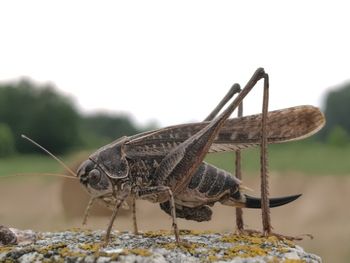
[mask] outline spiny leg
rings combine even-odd
[[[230,89],[227,93],[218,104],[212,111],[203,121],[210,121],[217,116],[217,115],[227,103],[228,101],[232,99],[233,96],[241,91],[240,85],[236,83],[232,85]],[[165,211],[167,210],[164,210],[167,205],[169,205],[168,202],[170,201],[168,201],[161,204],[161,209]],[[162,206],[163,204],[163,208]]]
[[[221,101],[216,107],[208,116],[204,121],[210,121],[214,118],[216,117],[216,116],[223,107],[235,94],[240,92],[241,90],[240,85],[236,83],[236,84],[233,85],[229,91]],[[243,211],[242,208],[236,208],[236,224],[238,233],[242,233],[244,229],[243,215]],[[241,154],[240,150],[236,150],[235,153],[235,173],[237,178],[241,180],[242,179],[241,166]],[[242,117],[243,115],[243,101],[239,104],[238,111],[238,117]]]
[[[261,198],[262,216],[263,232],[265,236],[271,234],[271,223],[269,203],[269,196],[268,173],[268,158],[267,145],[268,147],[267,140],[267,118],[268,110],[269,88],[269,79],[268,74],[264,73],[263,80],[264,78],[264,87],[263,100],[262,113],[261,136]]]
[[[117,202],[112,215],[107,229],[106,232],[105,238],[104,245],[107,245],[109,241],[110,237],[110,235],[112,228],[114,222],[118,212],[124,201],[126,200],[127,196],[126,196],[121,199],[122,200],[117,200]]]
[[[214,119],[220,111],[227,103],[233,96],[241,91],[240,85],[236,83],[232,85],[232,86],[228,92],[222,99],[219,103],[214,109],[204,120],[205,121],[210,121]]]
[[[242,208],[236,208],[236,223],[237,231],[238,233],[242,233],[244,231],[243,212]],[[241,162],[241,152],[240,150],[236,150],[235,153],[235,173],[236,177],[240,180],[242,179]],[[238,117],[242,117],[243,115],[243,101],[242,101],[239,106],[238,109]]]
[[[134,233],[135,235],[139,234],[138,229],[137,223],[136,212],[136,200],[134,196],[132,198],[132,211],[133,225]]]
[[[208,125],[175,148],[165,156],[155,172],[152,176],[152,186],[167,185],[171,186],[174,194],[178,193],[185,189],[194,172],[196,171],[203,160],[212,143],[227,119],[243,100],[245,96],[249,93],[259,80],[265,76],[265,71],[259,67],[248,82],[245,87],[228,107],[217,117],[211,121]],[[172,207],[173,214],[175,214],[175,206]],[[173,220],[177,219],[173,216]]]
[[[178,245],[180,242],[179,231],[177,223],[176,212],[175,205],[174,196],[170,188],[167,188],[168,193],[170,197],[170,206],[173,223],[172,224],[174,231],[176,242]]]
[[[175,194],[185,189],[193,174],[199,167],[213,142],[225,122],[242,101],[247,94],[249,93],[259,80],[265,76],[265,71],[259,67],[248,82],[245,87],[228,107],[217,117],[201,130],[176,147],[166,155],[151,178],[152,184],[153,186],[162,185],[170,185]]]
[[[144,198],[148,196],[161,195],[159,194],[165,193],[168,195],[170,203],[170,208],[172,219],[172,224],[174,231],[176,242],[178,244],[180,244],[179,230],[178,227],[177,222],[175,205],[174,196],[172,191],[170,187],[164,186],[160,185],[162,186],[155,186],[137,190],[137,196],[140,198]]]
[[[82,225],[86,225],[87,223],[87,222],[89,215],[90,210],[92,207],[96,199],[96,197],[91,197],[86,208],[84,213]]]
[[[151,186],[159,186],[164,185],[171,186],[172,193],[176,194],[184,190],[187,186],[192,176],[202,162],[209,149],[220,130],[234,110],[236,109],[245,97],[253,88],[260,79],[264,78],[264,83],[266,83],[266,75],[264,69],[260,68],[255,71],[255,72],[242,91],[238,95],[220,115],[214,119],[205,127],[182,143],[169,152],[162,160],[155,172],[151,176]],[[266,90],[266,84],[263,86]]]

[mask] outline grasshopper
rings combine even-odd
[[[108,242],[113,224],[119,209],[129,195],[134,199],[141,199],[160,204],[162,210],[171,215],[176,241],[180,242],[176,218],[178,217],[198,221],[210,220],[212,212],[209,207],[217,202],[227,206],[265,209],[265,219],[263,218],[264,231],[269,234],[271,230],[268,208],[280,206],[297,199],[300,195],[295,195],[268,199],[267,184],[267,144],[283,142],[305,138],[317,132],[324,124],[324,116],[317,108],[310,106],[302,106],[269,112],[267,110],[269,84],[267,75],[263,69],[259,68],[238,95],[219,116],[214,112],[206,121],[199,123],[183,124],[143,133],[128,137],[125,136],[99,149],[81,164],[77,172],[80,182],[91,196],[90,206],[94,200],[99,200],[113,210],[104,241]],[[229,173],[204,162],[205,155],[209,152],[220,152],[233,151],[261,145],[262,181],[262,198],[252,197],[241,192],[240,181]],[[263,114],[231,119],[228,118],[260,79],[264,80]]]
[[[316,108],[312,106],[301,106],[268,112],[268,101],[269,79],[263,68],[258,68],[242,90],[238,84],[234,85],[229,93],[203,122],[177,125],[146,132],[129,137],[125,136],[99,149],[80,165],[75,175],[64,163],[41,146],[24,136],[59,161],[70,173],[79,178],[81,184],[91,196],[84,218],[85,223],[89,209],[96,200],[105,205],[113,211],[105,236],[105,244],[109,241],[111,230],[119,209],[124,204],[126,199],[131,195],[133,201],[134,229],[137,229],[135,210],[135,199],[141,199],[160,204],[161,209],[171,215],[176,242],[180,242],[179,232],[176,217],[197,221],[206,221],[211,219],[212,212],[210,208],[214,203],[219,202],[224,205],[240,208],[261,208],[263,217],[263,230],[265,235],[271,234],[269,208],[283,205],[293,201],[298,198],[301,194],[268,199],[267,166],[267,144],[272,143],[279,143],[301,139],[311,136],[322,128],[325,122],[323,114]],[[231,174],[203,161],[208,152],[236,152],[238,157],[239,150],[260,145],[261,151],[261,198],[253,197],[242,192],[241,181]],[[261,114],[229,119],[234,110],[240,105],[239,116],[242,115],[242,102],[245,97],[262,78],[264,82],[263,109]],[[234,94],[240,92],[237,96],[226,108],[222,113],[218,114]],[[241,214],[237,218],[238,228],[242,229],[242,223]],[[238,166],[236,174],[240,173]]]

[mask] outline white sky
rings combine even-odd
[[[74,96],[79,108],[85,112],[104,109],[115,112],[129,112],[141,125],[155,119],[162,125],[167,125],[202,119],[207,115],[234,82],[245,84],[257,67],[264,67],[270,76],[270,110],[304,104],[321,105],[324,94],[328,88],[342,83],[350,78],[350,8],[346,1],[203,1],[164,1],[46,1],[0,1],[0,82],[27,76],[38,82],[51,82],[67,94]],[[255,113],[261,109],[261,88],[257,88],[249,97],[246,104],[246,112]]]

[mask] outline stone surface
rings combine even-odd
[[[61,232],[51,232],[35,233],[31,231],[21,231],[11,229],[19,237],[17,245],[0,245],[0,262],[95,262],[99,263],[116,262],[138,262],[145,263],[154,262],[158,263],[169,262],[234,262],[238,263],[259,262],[321,262],[320,257],[306,252],[300,247],[289,241],[277,239],[276,237],[240,236],[228,233],[224,234],[205,232],[182,231],[181,235],[183,243],[180,247],[175,244],[173,235],[166,231],[148,232],[137,235],[126,232],[113,232],[111,241],[106,247],[101,246],[105,231],[94,231],[77,229]]]
[[[7,245],[16,244],[17,242],[17,237],[15,233],[8,228],[2,225],[0,225],[0,245]]]

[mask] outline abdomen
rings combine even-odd
[[[181,192],[176,195],[176,202],[180,204],[192,207],[205,204],[210,204],[220,200],[225,195],[233,196],[236,192],[239,196],[239,187],[240,181],[235,177],[229,173],[223,170],[209,164],[203,162],[195,173],[192,177],[188,187]]]

